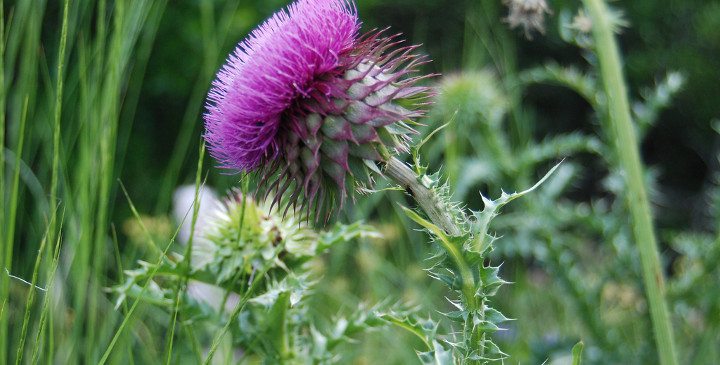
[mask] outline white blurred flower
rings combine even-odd
[[[230,293],[225,303],[224,308],[221,308],[224,297],[226,292],[223,288],[202,282],[192,280],[188,282],[187,291],[188,295],[196,300],[204,302],[218,312],[223,310],[227,313],[232,313],[239,303],[241,298],[235,293]]]
[[[198,213],[194,231],[191,263],[193,267],[204,267],[213,260],[216,247],[206,237],[208,231],[212,226],[212,220],[217,218],[218,214],[223,210],[223,204],[217,194],[212,188],[201,186],[198,192]],[[178,235],[178,240],[181,245],[187,245],[191,235],[192,229],[193,211],[196,189],[195,185],[185,185],[176,189],[173,198],[173,218],[181,225]],[[192,280],[188,284],[187,291],[189,296],[210,306],[219,312],[225,295],[225,289],[214,285]],[[233,311],[240,299],[237,294],[231,293],[225,303],[224,310],[229,313]]]
[[[177,223],[181,225],[178,235],[178,241],[183,245],[187,243],[190,237],[193,217],[193,203],[195,199],[196,186],[192,185],[185,185],[176,189],[173,196],[173,216]],[[201,186],[198,192],[199,211],[195,228],[195,239],[201,236],[208,225],[206,224],[214,215],[214,213],[221,204],[216,192],[212,188]]]

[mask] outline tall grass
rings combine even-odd
[[[114,332],[119,316],[112,308],[103,289],[115,281],[108,281],[110,244],[108,226],[115,198],[116,180],[120,173],[116,153],[126,148],[127,139],[118,139],[118,130],[134,118],[132,114],[123,114],[123,110],[134,110],[125,99],[127,94],[136,95],[141,84],[129,82],[132,71],[143,70],[149,55],[138,58],[136,49],[149,49],[166,2],[153,0],[132,2],[68,1],[63,2],[23,1],[9,4],[0,29],[2,43],[0,115],[4,118],[0,135],[13,147],[12,154],[2,145],[3,167],[0,185],[10,181],[12,189],[3,189],[3,223],[2,268],[19,277],[33,277],[33,285],[46,288],[46,293],[3,274],[1,296],[6,301],[0,326],[0,357],[10,363],[22,363],[23,358],[37,362],[70,363],[96,363],[101,350]],[[27,188],[34,180],[44,185],[47,196],[31,196]],[[59,33],[45,31],[54,23],[58,24]],[[15,237],[15,229],[22,226],[21,234]],[[6,178],[5,171],[11,171],[11,179]],[[40,34],[59,35],[45,38]]]
[[[148,338],[149,328],[139,321],[143,314],[133,314],[134,308],[116,311],[105,289],[121,281],[121,268],[134,260],[135,249],[123,250],[110,238],[115,229],[111,224],[125,157],[132,149],[130,139],[147,67],[168,0],[119,1],[93,0],[67,0],[59,3],[42,1],[1,2],[0,47],[0,135],[3,145],[0,154],[1,215],[0,296],[4,302],[0,316],[0,358],[8,362],[96,363],[100,361],[151,361],[162,346],[152,338],[142,345],[147,349],[135,355],[133,349],[138,337]],[[202,30],[202,66],[191,94],[171,161],[165,173],[157,203],[158,211],[167,211],[172,193],[186,167],[188,151],[198,138],[198,119],[209,82],[228,43],[227,34],[237,20],[238,2],[228,2],[220,8],[209,0],[198,3],[198,20]],[[46,292],[23,283],[19,278],[37,278],[32,283]],[[168,342],[165,359],[171,360],[172,342]]]

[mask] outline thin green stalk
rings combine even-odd
[[[137,297],[130,308],[127,312],[102,356],[96,364],[102,365],[107,362],[117,342],[132,318],[134,313],[146,292],[150,284],[157,273],[163,261],[167,259],[167,253],[175,241],[179,230],[179,226],[164,249],[160,250],[158,259],[146,282],[142,287]],[[157,247],[152,236],[143,223],[128,194],[124,186],[120,182],[120,187],[127,199],[134,217],[140,225],[143,232],[152,243],[152,247]]]
[[[94,48],[88,40],[87,46],[80,44],[80,55],[81,65],[87,63],[93,67],[91,72],[85,75],[84,65],[80,70],[81,91],[87,103],[82,128],[82,138],[80,163],[76,168],[73,175],[77,178],[75,185],[78,203],[73,209],[81,220],[81,233],[74,243],[74,253],[71,265],[73,272],[72,276],[77,280],[72,305],[74,310],[85,315],[73,323],[72,338],[82,338],[89,351],[73,351],[72,361],[97,362],[99,348],[96,344],[101,337],[102,329],[98,322],[100,317],[97,306],[98,295],[94,294],[98,285],[98,281],[102,276],[102,261],[92,261],[96,244],[105,240],[107,208],[109,197],[109,188],[112,177],[112,156],[108,156],[111,150],[112,131],[117,118],[115,111],[116,104],[112,93],[118,84],[117,80],[119,72],[121,31],[124,18],[122,2],[117,3],[117,8],[113,9],[113,28],[110,42],[106,42],[108,30],[106,19],[106,1],[98,1],[96,12],[98,20]],[[87,62],[83,50],[86,46],[89,51]],[[103,120],[103,123],[94,123],[93,120]]]
[[[113,14],[113,29],[108,47],[106,73],[100,99],[101,105],[100,110],[101,120],[106,121],[99,129],[99,186],[97,192],[97,209],[93,226],[94,236],[89,246],[84,249],[85,256],[82,260],[89,260],[93,257],[102,255],[104,247],[97,244],[105,241],[107,235],[108,219],[112,204],[112,183],[115,175],[114,171],[118,124],[120,119],[120,101],[122,97],[122,78],[126,68],[126,47],[134,41],[127,27],[131,24],[132,16],[128,3],[121,1],[114,3]],[[99,296],[90,294],[86,303],[82,300],[77,301],[81,308],[86,306],[88,314],[85,323],[85,331],[89,340],[88,346],[95,347],[94,351],[86,353],[86,362],[95,363],[100,356],[98,342],[98,322],[102,320],[98,312],[98,301]],[[85,278],[92,279],[88,281],[89,292],[100,292],[98,278],[102,278],[103,266],[103,260],[94,262],[84,261],[90,263],[89,270],[84,270]]]
[[[51,174],[50,201],[52,205],[57,204],[58,184],[58,178],[60,167],[60,137],[63,93],[64,67],[68,28],[69,0],[65,0],[63,7],[63,14],[57,64],[57,74],[54,111],[53,134],[53,148]],[[52,212],[53,215],[50,220],[49,239],[53,243],[55,235],[55,215],[57,211],[55,208]]]
[[[3,229],[6,229],[5,224],[5,178],[5,141],[6,125],[5,120],[6,98],[4,75],[4,22],[4,5],[2,0],[0,0],[0,193],[0,223],[2,226],[0,229],[0,240],[5,237]],[[4,266],[4,257],[0,257],[0,265]]]
[[[48,284],[42,306],[41,313],[36,340],[33,348],[31,364],[38,364],[41,351],[41,338],[44,333],[46,321],[50,315],[50,302],[58,267],[62,235],[58,233],[53,249],[51,250],[52,256],[52,260],[49,274],[47,280]],[[62,228],[65,215],[65,211],[61,215],[60,229]],[[52,338],[52,332],[48,332],[48,337]]]
[[[8,261],[12,259],[12,255],[6,253],[11,250],[12,243],[6,240],[2,241],[5,237],[3,229],[9,229],[5,224],[5,172],[4,163],[5,131],[6,125],[5,120],[6,98],[4,74],[5,70],[4,66],[5,50],[5,32],[4,1],[0,0],[0,225],[4,226],[0,228],[0,267],[6,267]],[[8,324],[5,319],[3,310],[0,314],[0,359],[6,359]],[[0,281],[0,295],[4,298],[9,297],[9,278],[3,277]]]
[[[100,84],[97,69],[102,67],[102,52],[96,51],[85,38],[81,36],[78,42],[77,76],[79,101],[76,111],[80,130],[75,168],[70,176],[73,180],[69,186],[71,191],[65,191],[67,196],[72,195],[72,199],[67,199],[69,210],[77,221],[80,232],[69,232],[68,250],[71,254],[71,276],[75,282],[71,307],[76,311],[85,312],[84,304],[88,297],[88,288],[90,260],[92,243],[92,232],[96,215],[94,193],[97,189],[97,173],[96,166],[98,154],[95,147],[99,135],[97,123],[90,122],[100,119],[99,112],[101,108],[96,101],[100,96],[97,85]],[[104,1],[98,1],[97,32],[96,37],[104,39],[105,28],[104,5]],[[71,338],[83,338],[83,325],[90,316],[86,314],[82,320],[73,321]],[[79,346],[67,358],[67,362],[80,362],[79,355],[84,352]],[[85,345],[91,341],[83,341]]]
[[[22,153],[24,146],[28,104],[28,97],[26,97],[24,101],[20,119],[19,135],[18,144],[15,154],[14,170],[10,200],[9,211],[5,241],[7,246],[5,247],[6,251],[6,268],[10,269],[11,265],[10,265],[13,253],[13,245],[18,202],[20,173],[21,167]]]
[[[12,261],[14,246],[14,236],[18,202],[19,188],[19,182],[21,166],[21,158],[24,145],[24,139],[27,116],[28,98],[26,97],[24,101],[20,119],[19,139],[15,157],[14,172],[12,183],[12,189],[10,197],[9,211],[5,241],[5,263],[4,268],[8,270],[12,270]],[[0,352],[0,359],[7,359],[6,338],[7,332],[7,328],[3,328],[3,332],[0,336],[0,341],[2,341],[2,352]],[[3,282],[3,293],[9,289],[8,282]]]
[[[4,298],[2,304],[0,306],[0,319],[3,316],[5,308],[5,306],[7,303],[7,298]],[[5,358],[4,356],[3,358]],[[4,342],[4,339],[3,340]]]
[[[649,203],[643,177],[643,167],[641,163],[637,137],[631,117],[626,87],[623,77],[620,55],[613,33],[613,24],[604,0],[583,0],[593,24],[593,32],[604,88],[608,101],[611,130],[609,134],[615,142],[614,146],[624,173],[627,190],[627,197],[631,215],[634,235],[639,250],[646,293],[648,298],[658,354],[662,365],[678,364],[671,322],[665,298],[664,274],[661,266]]]
[[[122,258],[119,247],[117,233],[116,229],[114,224],[111,224],[111,228],[113,245],[115,257],[115,260],[117,264],[117,268],[119,275],[125,272],[123,267]],[[128,362],[132,365],[134,365],[134,360],[131,345],[126,345],[125,349],[129,353],[127,354]],[[123,315],[127,315],[128,311],[127,302],[123,301],[121,305],[121,310]]]
[[[265,268],[261,271],[256,273],[254,279],[247,289],[247,290],[240,300],[230,317],[226,322],[224,326],[214,338],[210,348],[202,365],[209,365],[212,361],[213,357],[226,333],[227,333],[231,325],[236,322],[244,307],[251,298],[262,279],[267,272],[268,268]]]
[[[176,286],[176,298],[170,327],[171,329],[168,339],[166,349],[165,364],[171,364],[173,342],[182,294],[187,288],[192,269],[192,255],[195,232],[201,203],[199,199],[200,190],[203,185],[202,178],[202,173],[205,150],[205,144],[201,143],[197,165],[197,169],[195,183],[195,191],[193,205],[193,214],[190,229],[190,235],[188,240],[182,265],[182,269],[184,276],[180,283]]]
[[[26,300],[26,304],[20,336],[19,344],[17,349],[15,365],[21,364],[24,352],[24,348],[26,341],[28,326],[31,315],[31,310],[34,302],[36,290],[41,290],[37,286],[37,281],[43,256],[45,252],[45,247],[49,237],[50,231],[50,227],[54,227],[54,222],[49,222],[48,227],[46,231],[45,236],[41,242],[40,247],[37,254],[29,287],[28,296]],[[56,217],[56,212],[53,212],[51,216]]]
[[[181,284],[178,284],[176,290],[176,295],[175,302],[171,318],[170,328],[170,332],[167,336],[165,349],[164,362],[166,365],[170,365],[172,360],[172,351],[174,342],[175,332],[181,299],[182,290]]]
[[[63,6],[63,12],[60,39],[58,54],[55,94],[53,129],[51,177],[50,190],[50,204],[57,205],[59,185],[60,161],[61,127],[62,106],[64,82],[64,68],[68,28],[69,0],[65,0]],[[56,233],[56,219],[57,209],[53,209],[49,224],[48,239],[51,243],[55,241]],[[18,359],[23,355],[19,354]],[[42,316],[45,317],[45,311]],[[45,322],[43,317],[42,322]],[[46,293],[46,296],[50,294]]]

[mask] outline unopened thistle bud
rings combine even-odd
[[[218,283],[228,282],[239,275],[249,276],[262,269],[277,270],[284,272],[299,262],[303,262],[317,255],[318,233],[308,227],[303,221],[293,214],[282,217],[270,210],[269,203],[258,203],[249,197],[245,198],[238,192],[234,192],[221,203],[207,220],[202,234],[193,247],[193,266],[196,271],[209,271],[214,273]]]
[[[395,47],[402,42],[395,36],[385,36],[384,31],[374,31],[360,36],[360,24],[354,3],[349,0],[297,0],[286,9],[277,13],[251,33],[247,39],[241,42],[220,71],[208,96],[208,109],[205,115],[206,138],[211,155],[220,162],[222,167],[239,172],[257,172],[260,177],[260,191],[274,196],[274,203],[304,207],[318,219],[322,214],[327,218],[334,207],[342,206],[351,191],[357,186],[371,184],[374,163],[384,161],[397,152],[406,151],[409,137],[415,133],[411,120],[422,115],[420,108],[428,95],[429,89],[415,84],[426,76],[413,76],[418,66],[427,62],[426,58],[413,54],[417,46]]]
[[[509,9],[509,15],[504,19],[512,29],[519,27],[523,28],[526,38],[532,39],[532,32],[537,31],[543,35],[545,31],[544,21],[546,14],[551,14],[550,9],[545,0],[503,0],[503,2]]]
[[[478,71],[469,71],[445,76],[437,86],[438,93],[435,99],[434,117],[443,120],[450,120],[454,114],[459,128],[465,129],[480,121],[496,126],[501,122],[508,108],[509,102],[500,85],[498,78],[490,70],[482,70]],[[476,138],[476,135],[468,135],[469,138]]]

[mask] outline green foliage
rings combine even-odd
[[[252,27],[288,1],[142,0],[137,1],[69,0],[65,53],[61,58],[64,1],[0,1],[0,141],[0,206],[0,363],[256,363],[289,355],[291,363],[329,363],[448,364],[478,357],[470,348],[484,342],[488,356],[496,347],[511,356],[505,362],[537,364],[579,360],[577,339],[583,339],[583,363],[656,363],[639,259],[628,223],[628,194],[610,136],[604,133],[608,108],[587,12],[575,2],[550,0],[545,35],[526,41],[502,21],[508,15],[500,0],[483,0],[452,4],[427,0],[359,1],[364,30],[391,25],[434,59],[426,71],[447,74],[438,78],[439,94],[425,123],[423,158],[430,166],[414,167],[464,229],[462,237],[448,237],[433,229],[417,232],[418,223],[429,220],[417,210],[413,221],[398,204],[415,207],[410,198],[378,181],[378,190],[356,198],[338,217],[340,222],[367,222],[384,234],[380,239],[361,223],[335,226],[323,233],[282,219],[263,220],[261,212],[229,210],[214,244],[197,237],[188,256],[167,216],[175,187],[198,176],[200,117],[208,84],[225,56]],[[720,192],[716,103],[719,74],[718,3],[693,0],[682,2],[623,2],[624,15],[612,14],[622,47],[632,115],[650,171],[645,175],[661,244],[670,308],[683,363],[717,364],[720,326],[717,303]],[[482,216],[488,204],[479,196],[503,196],[501,188],[529,186],[560,160],[565,160],[534,193],[502,208],[502,215]],[[479,293],[466,288],[468,298],[485,298],[489,310],[470,310],[465,298],[460,261],[468,263],[465,274]],[[220,188],[238,185],[238,179],[207,168],[199,180]],[[282,229],[294,237],[282,249],[272,245]],[[481,220],[489,217],[485,236],[474,234]],[[122,197],[120,179],[136,207]]]
[[[606,360],[616,357],[622,360],[641,347],[643,356],[652,357],[642,345],[651,334],[647,320],[638,320],[637,313],[647,314],[646,304],[640,297],[637,280],[640,276],[638,256],[634,249],[632,236],[626,225],[627,205],[623,203],[627,192],[618,168],[618,158],[612,151],[613,135],[594,137],[575,132],[547,137],[541,141],[518,142],[512,135],[512,126],[501,123],[492,132],[464,134],[471,127],[451,128],[449,133],[455,133],[462,138],[467,135],[475,139],[475,144],[467,143],[463,145],[456,140],[437,141],[428,148],[433,151],[441,151],[444,145],[446,156],[482,156],[467,159],[456,171],[462,171],[455,184],[466,201],[465,192],[475,187],[516,185],[525,182],[549,161],[567,156],[573,156],[537,192],[535,198],[495,219],[494,227],[503,233],[503,241],[493,253],[495,257],[518,257],[535,260],[560,284],[570,307],[576,312],[575,332],[591,338],[588,361]],[[520,73],[517,78],[527,87],[539,83],[566,87],[581,96],[595,111],[594,119],[604,126],[608,124],[607,98],[599,88],[593,44],[578,39],[582,31],[565,39],[580,46],[590,64],[582,72],[578,66],[565,67],[552,63]],[[642,138],[647,135],[662,111],[683,87],[683,76],[672,72],[654,88],[640,91],[640,101],[634,102],[633,113]],[[583,186],[591,195],[590,201],[573,196],[577,181],[591,177],[604,183]],[[476,93],[464,109],[472,110],[477,102],[482,104],[484,96]],[[644,179],[650,187],[656,187],[657,174],[650,171]],[[448,120],[456,116],[446,111],[434,117],[440,120]],[[606,170],[590,160],[588,156],[596,156],[608,166]],[[475,116],[475,128],[488,124],[482,116]],[[438,102],[454,106],[441,97]],[[516,104],[510,104],[509,111],[520,107]],[[700,340],[689,340],[688,343],[701,344]],[[527,330],[528,336],[532,338],[533,330]],[[637,332],[647,334],[638,339]],[[441,92],[448,87],[441,83]],[[698,312],[708,313],[706,307]],[[703,247],[714,247],[709,242]],[[436,110],[444,110],[440,104]],[[583,329],[577,330],[578,322]],[[475,76],[467,75],[469,81]]]
[[[442,183],[437,174],[430,176],[422,174],[426,169],[419,164],[417,150],[414,154],[416,163],[415,169],[419,172],[417,181],[433,192],[436,199],[433,203],[451,213],[462,234],[453,236],[411,209],[404,208],[406,214],[426,230],[438,247],[438,252],[429,259],[432,264],[427,270],[430,276],[448,286],[450,290],[456,293],[458,299],[448,299],[454,308],[451,312],[445,313],[446,317],[456,323],[451,327],[453,335],[441,338],[453,352],[447,355],[430,342],[435,343],[435,329],[430,337],[423,335],[425,345],[431,349],[430,353],[419,353],[422,362],[427,364],[430,359],[442,364],[452,359],[452,363],[468,364],[501,361],[508,357],[493,340],[493,334],[504,329],[500,326],[510,320],[492,306],[491,300],[497,293],[500,287],[508,282],[499,277],[500,266],[493,266],[485,263],[489,252],[493,249],[496,238],[489,231],[490,222],[498,215],[501,208],[513,200],[531,192],[541,185],[555,170],[557,166],[534,186],[522,192],[510,194],[503,192],[498,200],[490,200],[481,195],[484,205],[483,211],[472,212],[468,217],[458,204],[453,202],[447,184]]]
[[[228,323],[233,344],[245,351],[245,356],[262,358],[266,361],[290,363],[325,363],[333,361],[332,350],[362,332],[386,324],[371,310],[367,312],[361,310],[349,318],[336,319],[337,326],[326,334],[316,328],[307,315],[306,299],[316,284],[312,261],[332,247],[359,238],[380,237],[372,228],[359,222],[349,225],[337,224],[327,231],[318,232],[308,227],[303,218],[294,214],[280,215],[267,204],[259,204],[236,191],[222,203],[217,205],[200,227],[192,228],[198,233],[192,240],[190,271],[186,269],[184,257],[178,252],[163,256],[157,264],[140,261],[137,269],[127,270],[124,283],[113,288],[118,295],[117,309],[130,297],[171,312],[175,309],[185,323],[202,324],[210,329],[222,323]],[[176,298],[176,289],[182,287],[181,297]]]

